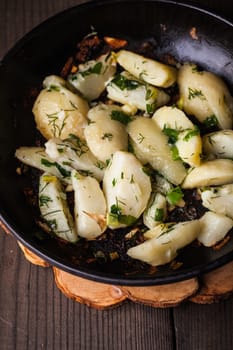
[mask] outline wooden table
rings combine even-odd
[[[133,303],[128,301],[118,308],[104,311],[99,311],[80,304],[66,298],[55,286],[51,269],[41,268],[33,265],[26,261],[14,238],[5,235],[0,228],[0,350],[52,349],[63,350],[93,350],[97,349],[116,350],[168,350],[172,349],[207,350],[233,350],[233,298],[216,304],[206,305],[199,305],[188,302],[174,308],[158,309]],[[21,37],[28,31],[47,18],[64,9],[86,1],[78,0],[0,0],[0,58]],[[195,1],[233,20],[233,5],[231,1],[225,0]]]

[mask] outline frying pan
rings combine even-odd
[[[1,220],[17,239],[39,256],[60,268],[76,275],[101,282],[123,285],[152,285],[169,283],[189,278],[217,267],[233,259],[233,243],[232,238],[219,250],[192,245],[184,249],[178,257],[182,264],[180,268],[175,270],[165,266],[152,274],[139,269],[133,273],[129,273],[123,264],[118,261],[87,264],[79,265],[78,260],[78,250],[60,244],[56,239],[42,238],[43,234],[35,223],[33,212],[23,194],[23,189],[31,184],[26,176],[19,177],[16,173],[17,164],[14,154],[16,148],[23,145],[30,146],[34,144],[36,135],[36,130],[31,109],[33,98],[31,94],[32,88],[39,87],[46,75],[59,73],[67,58],[75,51],[76,43],[89,33],[94,27],[100,36],[106,35],[114,37],[125,38],[136,45],[146,40],[152,40],[156,44],[158,57],[163,57],[168,54],[180,62],[192,61],[204,68],[217,74],[225,80],[232,92],[233,82],[233,24],[216,15],[186,4],[181,4],[171,1],[127,1],[116,0],[109,2],[105,1],[91,2],[67,10],[46,21],[33,30],[17,43],[5,56],[0,67],[0,180],[0,208]],[[195,36],[190,35],[195,27]]]

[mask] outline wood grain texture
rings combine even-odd
[[[25,260],[14,238],[5,235],[0,227],[0,350],[32,350],[36,349],[61,350],[161,350],[208,350],[231,350],[233,346],[233,298],[218,304],[204,306],[193,304],[188,302],[176,308],[158,309],[128,302],[116,309],[104,311],[94,310],[66,298],[55,286],[51,269],[34,266]],[[21,37],[28,31],[55,13],[85,1],[77,0],[0,0],[0,58]],[[227,15],[232,14],[232,1],[204,0],[198,2]]]

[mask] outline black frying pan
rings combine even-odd
[[[61,245],[59,241],[50,238],[40,239],[38,226],[36,225],[31,207],[27,203],[22,189],[31,184],[27,177],[15,175],[17,163],[14,157],[15,149],[22,145],[34,145],[36,133],[31,107],[33,102],[32,87],[39,87],[43,79],[46,75],[59,73],[68,56],[74,52],[76,43],[94,27],[100,35],[105,35],[129,39],[131,43],[137,44],[145,40],[151,39],[156,43],[158,56],[163,57],[168,53],[180,62],[189,61],[195,62],[205,69],[214,72],[222,77],[227,82],[232,92],[233,82],[233,25],[225,20],[207,12],[190,6],[168,1],[124,1],[116,0],[109,2],[105,1],[93,2],[78,6],[68,10],[52,18],[35,29],[18,42],[15,46],[5,57],[0,67],[0,178],[0,206],[1,220],[13,233],[17,239],[34,252],[54,265],[69,272],[86,278],[109,283],[131,285],[148,285],[168,283],[188,278],[217,267],[233,259],[233,243],[232,238],[220,251],[192,245],[184,249],[178,258],[183,264],[177,271],[165,266],[153,274],[148,274],[145,270],[129,271],[118,261],[111,263],[95,263],[79,266],[77,257],[78,253],[76,249]],[[197,38],[193,38],[189,31],[195,27]]]

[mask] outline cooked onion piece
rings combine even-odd
[[[103,181],[103,189],[106,197],[108,214],[108,226],[111,228],[116,228],[128,226],[130,225],[138,219],[145,209],[147,205],[151,192],[151,185],[150,178],[143,170],[142,165],[133,154],[127,152],[117,151],[114,154],[107,169],[106,169]]]
[[[73,218],[69,210],[66,198],[66,194],[63,189],[60,182],[57,177],[49,174],[44,173],[40,178],[39,187],[39,206],[41,214],[43,218],[51,229],[54,234],[61,238],[70,242],[76,242],[78,239],[74,223]]]
[[[164,232],[159,236],[149,239],[143,243],[131,248],[126,253],[131,257],[135,259],[141,260],[153,266],[157,266],[162,265],[168,263],[174,259],[177,255],[177,251],[182,248],[189,244],[196,239],[199,233],[201,226],[200,220],[194,220],[175,224],[167,229],[169,230]],[[157,228],[155,226],[155,231]]]
[[[148,113],[154,113],[155,109],[161,106],[166,104],[170,98],[168,94],[161,90],[153,86],[141,82],[136,78],[127,72],[125,71],[117,75],[107,84],[106,89],[108,94],[108,98],[112,100],[135,108],[144,111]]]
[[[216,213],[225,215],[233,219],[233,184],[229,184],[227,185],[220,186],[214,187],[208,187],[201,190],[201,197],[203,206]]]
[[[111,53],[108,53],[99,57],[97,60],[91,60],[79,65],[77,73],[71,74],[68,78],[68,80],[72,86],[76,88],[85,98],[91,101],[97,99],[105,89],[105,83],[115,74],[116,70],[116,63]]]
[[[129,116],[125,114],[119,106],[100,104],[90,109],[88,113],[88,117],[91,121],[85,129],[84,134],[88,145],[91,151],[99,160],[104,162],[108,161],[115,152],[119,150],[126,151],[128,147],[128,135],[126,131],[125,127],[123,123],[126,123]]]
[[[182,184],[182,188],[186,189],[190,189],[197,188],[205,186],[214,186],[228,184],[233,182],[233,161],[226,159],[218,159],[204,162],[198,167],[191,169],[187,176]]]
[[[54,76],[49,76],[43,81],[44,89],[41,91],[36,100],[33,107],[33,112],[35,117],[35,121],[38,129],[45,138],[49,139],[53,137],[58,137],[65,140],[71,133],[83,138],[83,130],[87,124],[86,114],[87,114],[89,108],[87,102],[81,97],[67,89],[65,81],[62,78]]]
[[[202,140],[203,144],[203,152],[207,159],[222,158],[233,159],[233,130],[221,130],[223,131],[218,131],[214,132],[204,135]]]
[[[151,229],[158,225],[166,219],[167,215],[167,204],[166,197],[163,195],[159,193],[154,193],[151,198],[147,208],[144,212],[143,215],[143,221],[144,225]]]
[[[136,77],[148,83],[153,85],[158,86],[165,88],[173,85],[176,80],[177,73],[176,69],[172,67],[152,59],[146,58],[140,55],[130,51],[124,50],[120,50],[117,54],[116,58],[118,63],[126,70]]]
[[[93,239],[101,235],[105,231],[106,227],[106,201],[103,193],[97,180],[92,177],[88,176],[83,176],[78,173],[75,169],[72,173],[72,181],[74,192],[74,213],[76,228],[79,236],[88,239]]]
[[[181,183],[186,175],[186,171],[183,163],[179,160],[173,160],[172,154],[170,148],[168,144],[168,137],[165,135],[163,133],[152,119],[142,117],[138,117],[127,125],[127,129],[130,136],[134,151],[138,159],[143,163],[149,163],[154,169],[158,171],[167,179],[172,183],[177,185]]]
[[[178,83],[180,91],[180,103],[186,113],[193,115],[202,123],[209,125],[215,125],[222,129],[231,129],[233,120],[232,116],[233,112],[233,99],[227,87],[221,78],[210,72],[204,71],[198,71],[196,65],[192,64],[185,64],[180,69],[178,75]]]
[[[199,129],[188,119],[184,112],[175,107],[165,106],[158,109],[154,114],[152,118],[159,127],[169,138],[171,143],[174,144],[178,152],[177,157],[179,157],[186,163],[191,166],[199,166],[201,161],[202,145]]]
[[[61,164],[55,161],[47,155],[43,147],[19,147],[15,153],[16,158],[20,160],[21,162],[25,164],[43,171],[48,173],[54,175],[67,184],[71,184],[71,171],[70,167],[65,164]]]
[[[63,165],[69,166],[71,170],[74,169],[86,172],[89,175],[93,176],[100,181],[103,179],[104,172],[105,168],[105,164],[104,164],[94,157],[94,156],[90,151],[86,143],[86,141],[74,135],[70,134],[68,139],[63,140],[56,138],[52,138],[45,143],[46,152],[51,159],[58,162]]]
[[[201,224],[201,230],[197,238],[204,246],[210,247],[214,245],[218,242],[222,240],[233,226],[233,220],[226,216],[221,214],[219,214],[209,211],[204,214],[200,220]]]

